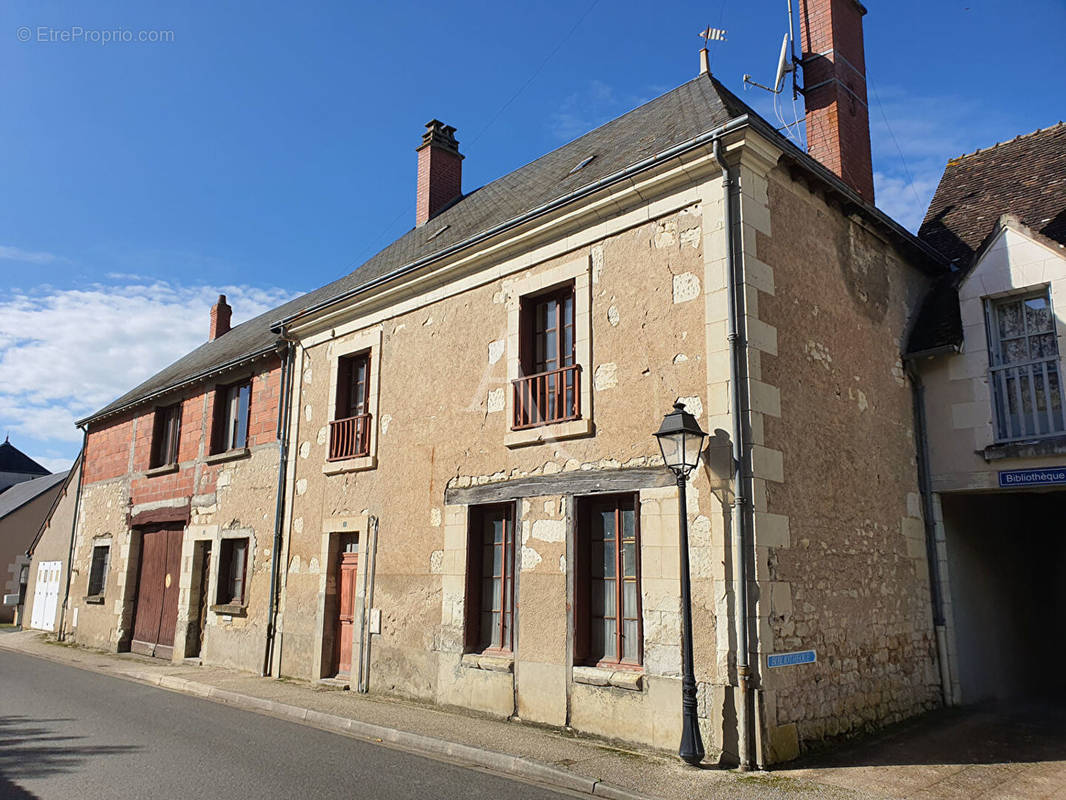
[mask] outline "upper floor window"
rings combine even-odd
[[[150,467],[154,468],[177,463],[181,421],[181,403],[168,407],[156,409],[155,413],[151,448]]]
[[[577,419],[580,415],[580,367],[575,358],[575,287],[571,283],[560,289],[522,299],[520,313],[520,359],[523,376],[514,381],[514,410],[513,429],[520,429]]]
[[[251,389],[251,381],[245,381],[228,386],[218,387],[215,394],[214,435],[212,453],[218,453],[246,447],[248,440],[249,412]]]
[[[1062,391],[1055,320],[1047,287],[1038,291],[985,302],[990,355],[990,376],[998,441],[1009,441],[1061,433],[1066,429],[1066,420],[1063,415]]]
[[[336,405],[334,418],[330,425],[330,439],[329,460],[339,460],[365,456],[369,453],[370,445],[370,354],[366,352],[343,357],[338,359]]]

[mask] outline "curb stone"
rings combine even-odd
[[[476,766],[498,773],[520,777],[551,787],[559,788],[613,800],[656,800],[645,795],[635,794],[593,778],[584,777],[535,760],[360,721],[355,719],[313,710],[235,692],[178,677],[132,669],[102,670],[78,661],[56,658],[29,652],[16,646],[0,645],[4,649],[86,670],[159,687],[166,690],[187,694],[256,713],[260,713],[364,739],[372,743],[388,743],[427,757],[442,757],[462,765]]]

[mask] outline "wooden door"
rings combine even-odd
[[[358,552],[342,552],[340,556],[338,582],[338,615],[335,633],[336,675],[349,675],[351,670],[356,588],[356,578],[358,570]]]
[[[183,528],[152,526],[143,530],[131,651],[170,659],[172,653],[176,623],[181,551]]]

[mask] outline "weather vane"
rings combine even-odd
[[[705,48],[712,41],[726,41],[726,36],[727,30],[718,28],[708,27],[698,35],[705,40]]]

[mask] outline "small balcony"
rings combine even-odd
[[[581,415],[580,398],[580,364],[523,377],[513,381],[514,399],[514,411],[511,430],[521,430],[579,419]]]
[[[1004,443],[1061,435],[1066,429],[1057,357],[1003,366],[991,367],[990,380],[994,397],[996,416],[997,442]]]
[[[367,456],[370,449],[370,414],[362,414],[351,417],[330,422],[329,461],[338,461]]]

